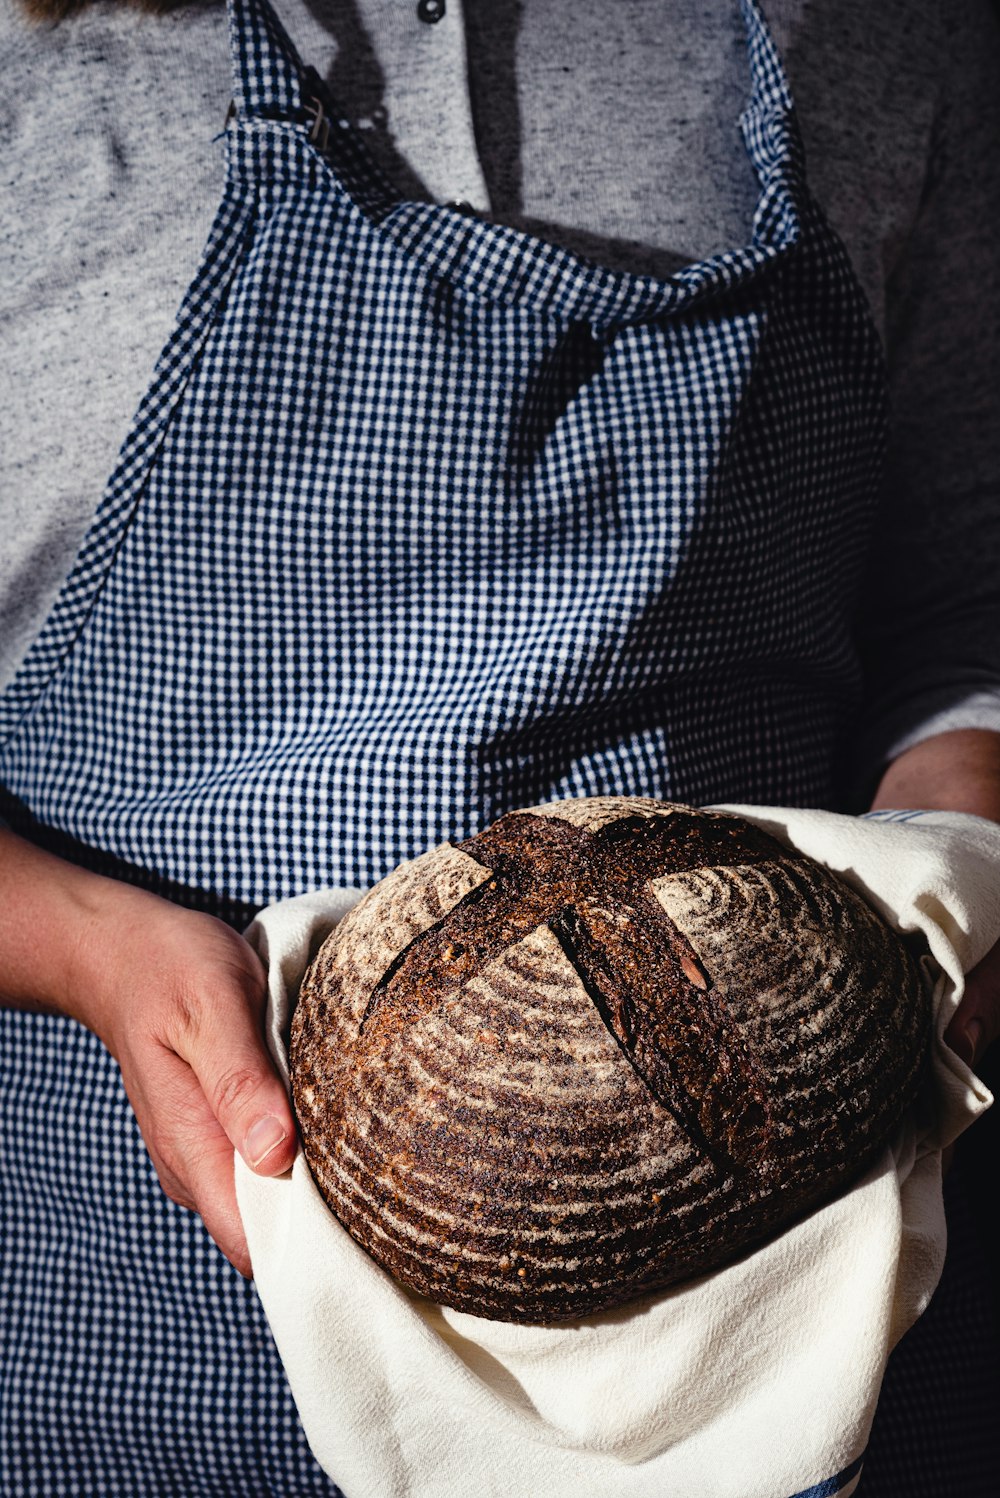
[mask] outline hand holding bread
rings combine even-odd
[[[5,830],[0,830],[0,949],[4,957],[0,1003],[66,1015],[89,1027],[113,1054],[163,1189],[175,1203],[198,1212],[221,1251],[247,1277],[251,1268],[233,1182],[233,1147],[261,1174],[278,1174],[291,1166],[297,1140],[289,1103],[262,1038],[266,978],[259,958],[239,934],[214,917],[193,912],[143,890],[86,871],[37,848]]]

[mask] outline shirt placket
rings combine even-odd
[[[460,202],[486,214],[490,209],[489,193],[478,154],[471,110],[464,19],[460,0],[356,0],[359,19],[367,34],[377,39],[378,58],[383,71],[390,132],[434,200],[444,203]],[[410,142],[420,141],[419,160],[411,160]]]

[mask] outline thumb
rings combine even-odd
[[[296,1150],[296,1130],[289,1101],[254,1017],[245,1006],[237,1006],[227,1014],[227,1023],[211,1030],[196,1053],[186,1058],[194,1071],[217,1120],[244,1161],[259,1174],[272,1177],[291,1168]]]

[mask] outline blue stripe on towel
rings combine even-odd
[[[861,819],[877,820],[887,822],[905,822],[919,819],[925,815],[925,811],[913,809],[881,809],[861,814]],[[794,1495],[794,1498],[799,1498],[799,1495]]]
[[[790,1498],[830,1498],[841,1491],[861,1470],[865,1456],[864,1452],[858,1458],[837,1474],[813,1486],[794,1494]]]

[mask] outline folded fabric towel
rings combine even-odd
[[[287,1176],[258,1178],[236,1157],[237,1191],[257,1284],[314,1454],[350,1498],[799,1498],[851,1493],[856,1486],[888,1352],[926,1306],[937,1282],[945,1250],[940,1152],[992,1102],[991,1095],[941,1038],[963,992],[963,977],[1000,936],[1000,825],[954,813],[889,813],[858,819],[825,812],[730,806],[777,838],[820,861],[858,889],[899,930],[925,933],[935,1009],[933,1065],[924,1092],[877,1163],[852,1188],[760,1249],[709,1276],[584,1321],[547,1328],[496,1323],[434,1305],[396,1286],[340,1227],[318,1194],[301,1151]],[[287,1025],[302,974],[321,942],[361,893],[341,890],[306,895],[265,909],[247,932],[269,971],[268,1042],[287,1084]]]

